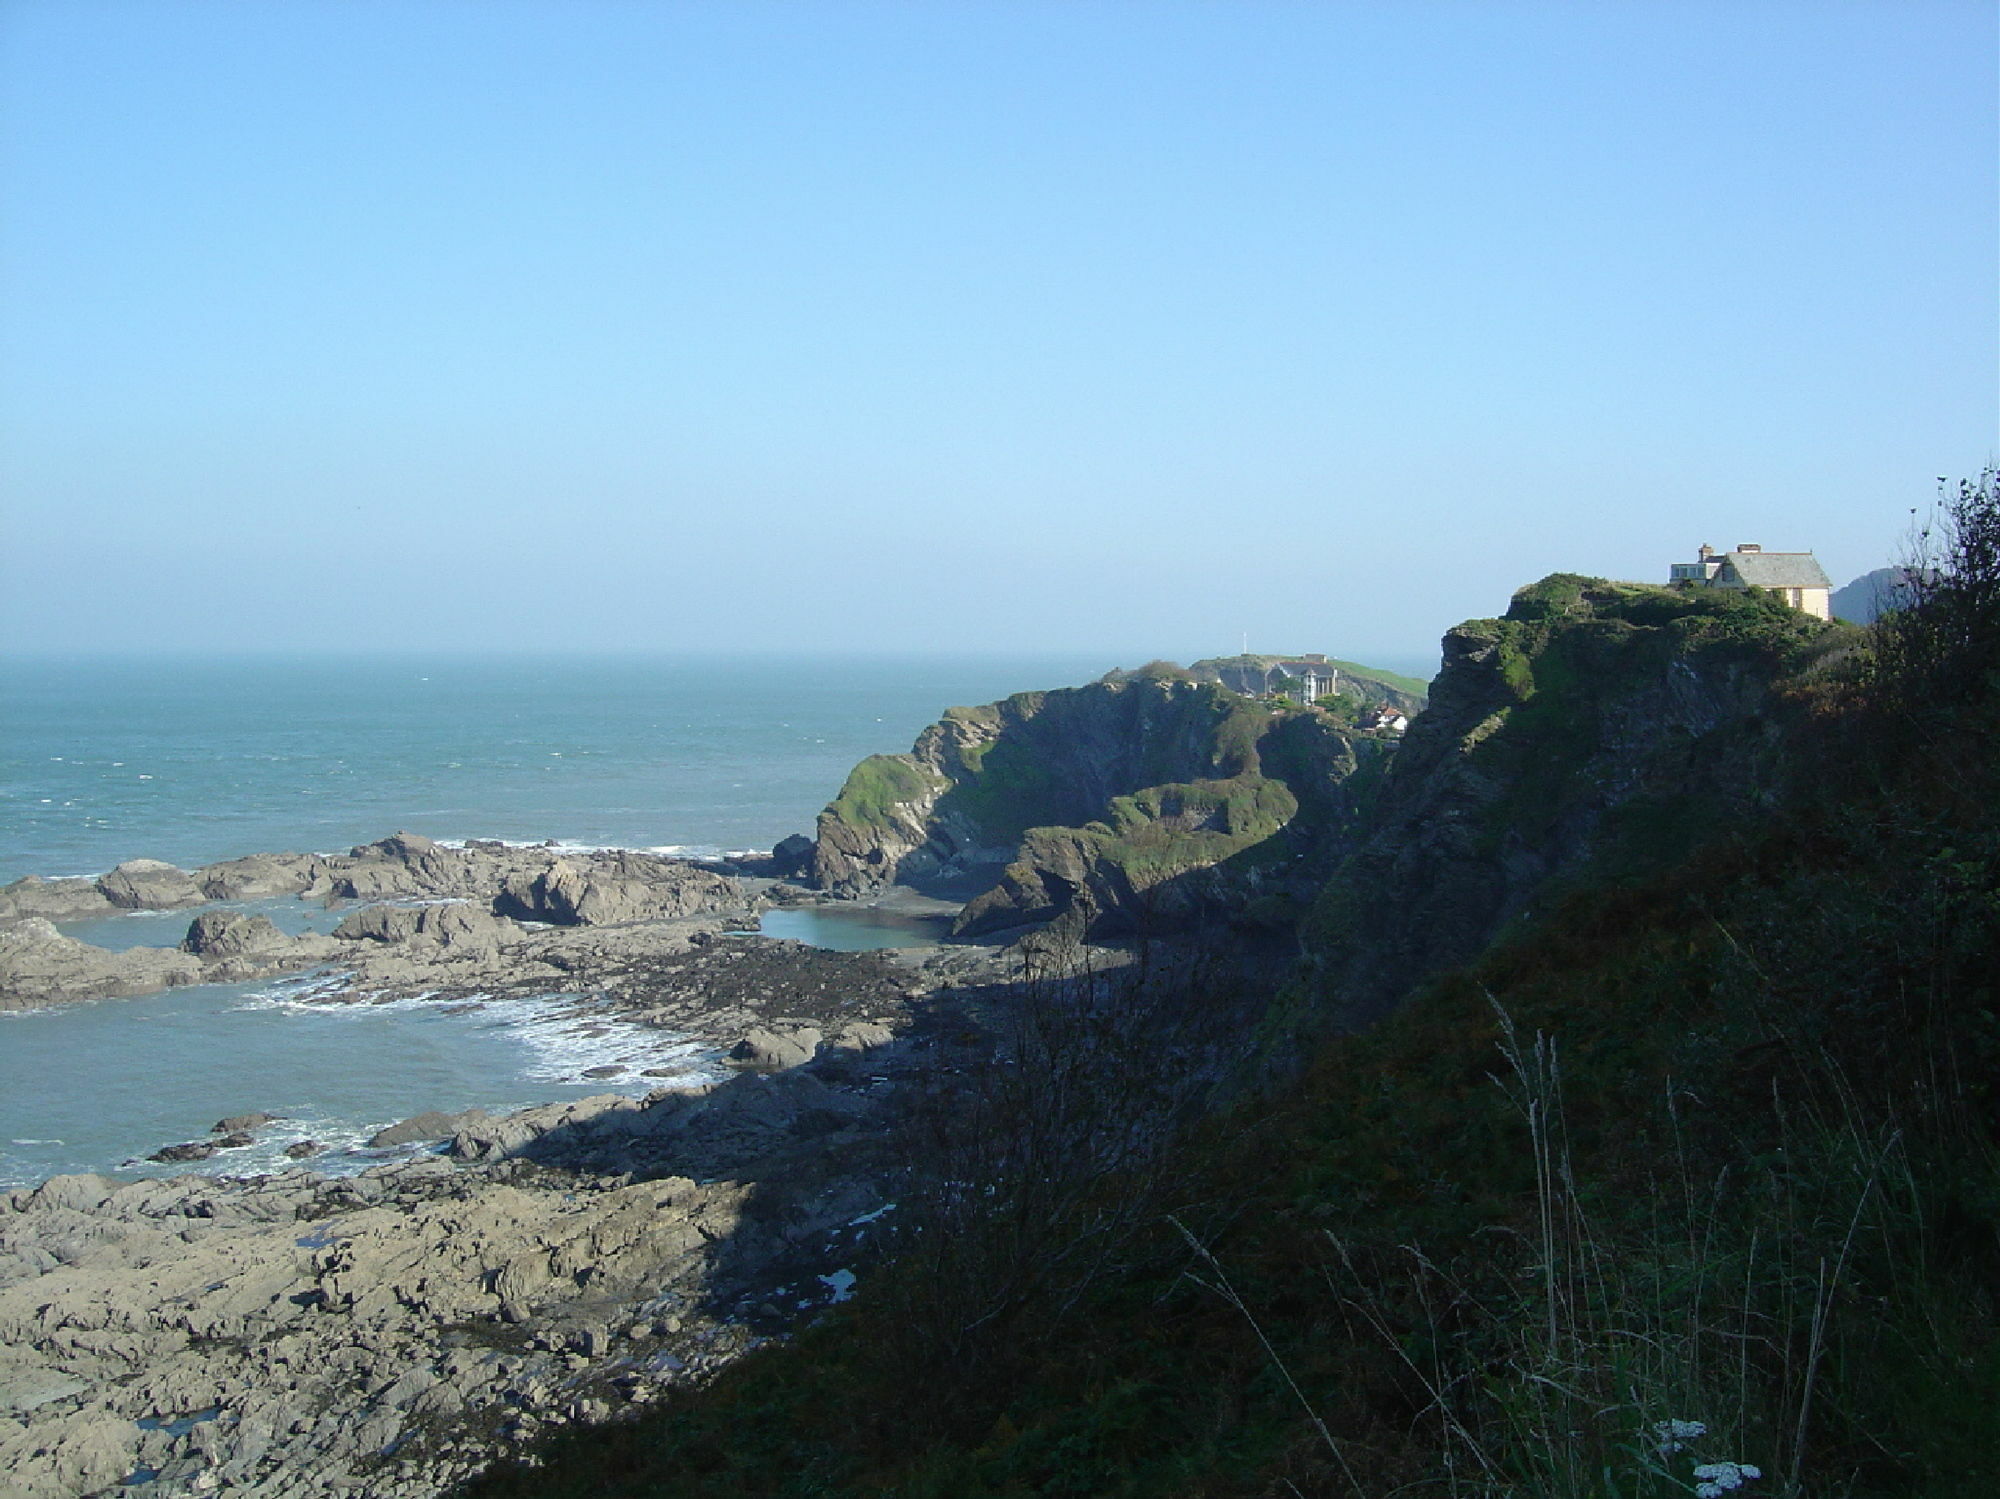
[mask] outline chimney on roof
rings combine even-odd
[[[1736,549],[1739,553],[1761,553],[1761,546],[1758,544],[1743,543],[1738,545]]]
[[[1706,561],[1715,555],[1713,548],[1707,544],[1703,544],[1698,550],[1698,556],[1702,561]]]

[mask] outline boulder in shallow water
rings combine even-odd
[[[276,1121],[278,1117],[261,1111],[254,1111],[223,1118],[210,1127],[213,1134],[232,1134],[242,1131],[251,1130]]]
[[[209,912],[195,917],[179,947],[181,951],[205,958],[226,958],[266,952],[286,946],[291,940],[265,916],[222,912]]]
[[[74,920],[107,915],[117,909],[90,878],[45,879],[30,875],[0,889],[0,920],[38,917],[53,920]]]
[[[166,1146],[148,1156],[148,1160],[165,1163],[188,1162],[206,1159],[214,1155],[218,1147],[208,1142],[185,1142]]]
[[[437,1111],[427,1111],[381,1130],[367,1141],[369,1148],[383,1148],[447,1138],[474,1124],[485,1121],[488,1117],[484,1110],[475,1108],[458,1114],[448,1114]]]
[[[325,865],[318,856],[291,854],[254,854],[245,857],[204,866],[192,872],[203,892],[213,900],[246,900],[300,894],[325,877]]]
[[[120,864],[97,881],[97,887],[114,906],[131,910],[162,909],[201,904],[207,899],[196,880],[190,873],[164,861],[148,859],[135,859]]]

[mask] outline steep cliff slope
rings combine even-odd
[[[860,896],[894,881],[950,881],[974,897],[961,920],[960,931],[981,932],[1068,915],[1088,926],[1134,926],[1158,919],[1184,920],[1214,906],[1307,889],[1329,864],[1324,852],[1355,824],[1361,800],[1392,747],[1388,742],[1343,730],[1323,713],[1279,709],[1167,672],[1049,692],[1021,694],[987,707],[954,709],[922,734],[911,753],[862,761],[818,823],[812,878],[823,889]]]
[[[1463,623],[1444,637],[1444,667],[1382,786],[1360,846],[1329,883],[1305,928],[1307,962],[1318,990],[1350,1023],[1373,1018],[1425,976],[1474,956],[1553,879],[1583,869],[1615,841],[1627,866],[1662,865],[1749,809],[1776,804],[1788,772],[1773,711],[1777,678],[1846,633],[1760,594],[1685,591],[1557,574],[1518,592],[1504,618]]]

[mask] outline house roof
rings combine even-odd
[[[1733,551],[1724,555],[1723,561],[1740,582],[1748,586],[1771,588],[1831,588],[1831,583],[1812,553],[1748,552]]]

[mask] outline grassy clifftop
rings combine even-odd
[[[1413,725],[1384,783],[1362,844],[1326,886],[1304,930],[1308,955],[1321,992],[1357,1022],[1377,1016],[1419,978],[1475,955],[1501,928],[1544,898],[1550,882],[1662,868],[1746,816],[1773,805],[1792,775],[1785,681],[1853,643],[1851,627],[1824,624],[1760,594],[1682,591],[1558,574],[1520,591],[1503,618],[1469,621],[1448,633],[1430,707]]]

